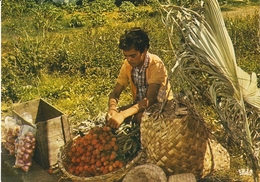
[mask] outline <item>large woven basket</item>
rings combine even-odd
[[[186,114],[180,115],[176,114],[176,100],[167,101],[166,107],[165,105],[163,112],[158,113],[161,108],[161,103],[155,104],[149,108],[144,113],[140,127],[141,133],[141,143],[147,154],[148,161],[161,167],[165,172],[168,175],[184,173],[193,173],[198,179],[203,175],[204,161],[204,157],[206,152],[209,133],[205,126],[202,118],[190,107],[186,108],[188,109]]]
[[[71,140],[62,147],[60,149],[58,156],[58,163],[59,167],[67,178],[71,179],[72,181],[79,182],[87,181],[90,182],[107,182],[107,181],[111,182],[115,182],[121,180],[129,170],[136,166],[137,162],[139,161],[142,156],[143,152],[141,150],[135,158],[120,169],[116,171],[103,175],[91,177],[82,177],[71,174],[65,169],[64,162],[66,162],[68,159],[67,155],[67,151],[70,147],[72,144],[72,140]]]

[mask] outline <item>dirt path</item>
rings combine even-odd
[[[228,18],[240,17],[244,17],[251,14],[256,13],[260,13],[260,6],[244,6],[246,7],[236,8],[231,9],[233,10],[226,11],[222,11],[223,17]],[[259,15],[260,17],[260,14]]]

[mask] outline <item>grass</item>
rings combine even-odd
[[[123,57],[117,46],[119,36],[127,28],[134,26],[146,27],[151,38],[151,46],[150,51],[161,56],[170,71],[174,57],[170,48],[164,26],[158,13],[152,6],[140,6],[134,7],[130,4],[125,3],[121,8],[99,1],[94,4],[79,8],[75,6],[57,6],[50,4],[38,5],[29,1],[19,3],[5,0],[3,4],[2,15],[2,62],[1,108],[2,118],[11,114],[12,104],[27,101],[41,97],[68,115],[72,128],[76,128],[85,118],[97,116],[100,112],[106,112],[108,96],[115,83]],[[225,18],[226,24],[235,48],[239,65],[248,72],[260,73],[260,67],[258,61],[259,53],[256,49],[258,43],[256,39],[259,21],[257,13],[244,17]],[[121,105],[128,103],[132,99],[126,90],[122,95]],[[176,41],[173,46],[177,51],[180,46],[180,38],[176,29]],[[246,165],[238,158],[234,158],[231,164],[242,166]],[[221,9],[230,10],[234,7],[229,5]],[[103,6],[104,10],[97,8]]]
[[[85,11],[90,9],[90,5],[82,9],[75,6],[67,6],[58,7],[51,4],[45,4],[40,6],[32,3],[27,3],[31,10],[25,8],[24,2],[12,4],[11,2],[5,0],[2,16],[2,73],[3,77],[2,84],[2,111],[6,111],[12,102],[23,102],[38,97],[42,97],[48,100],[54,105],[58,107],[70,116],[76,116],[76,121],[84,119],[84,115],[95,115],[99,112],[105,111],[106,105],[106,99],[114,84],[120,67],[120,60],[124,59],[117,47],[118,38],[125,28],[136,26],[141,26],[146,28],[150,32],[151,42],[151,46],[150,51],[159,55],[165,62],[166,66],[170,69],[174,58],[164,31],[164,27],[158,14],[151,6],[138,6],[133,12],[139,16],[129,14],[130,19],[134,17],[135,21],[126,21],[122,16],[129,9],[134,8],[130,5],[126,4],[121,9],[108,4],[104,5],[106,10],[101,12],[106,18],[105,24],[96,27],[92,24],[96,19],[92,17],[91,21],[87,21],[90,13]],[[257,46],[257,40],[253,38],[257,33],[257,26],[252,29],[258,20],[256,15],[248,17],[245,19],[240,18],[234,19],[227,19],[227,26],[234,44],[238,60],[238,64],[249,72],[253,71],[259,73],[260,69],[256,60],[259,56],[259,53],[253,49]],[[76,17],[79,15],[82,17],[77,19],[86,25],[80,27],[72,27],[68,25],[72,21],[72,17]],[[174,45],[177,50],[180,45],[178,34]],[[98,103],[91,106],[88,102]],[[83,113],[79,114],[78,109]]]

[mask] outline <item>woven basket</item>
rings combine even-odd
[[[230,169],[230,156],[227,150],[219,143],[217,141],[213,136],[210,136],[207,143],[207,147],[206,152],[204,157],[203,168],[203,176],[210,175],[214,172],[219,171],[226,171]]]
[[[168,182],[195,182],[197,181],[195,177],[192,173],[182,173],[184,174],[180,174],[169,176]]]
[[[61,169],[65,176],[75,182],[81,182],[85,181],[92,182],[100,182],[104,181],[105,182],[109,181],[110,182],[114,182],[118,181],[124,177],[127,172],[131,169],[136,166],[136,164],[142,156],[143,151],[140,151],[136,157],[131,161],[125,165],[125,166],[118,170],[107,174],[98,176],[90,177],[81,177],[71,174],[65,169],[64,162],[66,162],[68,159],[67,155],[67,151],[70,147],[72,145],[72,141],[68,141],[64,146],[60,148],[60,150],[58,154],[58,164],[60,169]]]
[[[135,167],[128,172],[124,178],[122,182],[143,182],[147,181],[152,182],[167,182],[167,178],[166,175],[162,169],[156,165],[152,164],[144,164]]]
[[[141,134],[141,143],[147,154],[148,161],[161,167],[165,172],[168,175],[184,173],[193,173],[199,179],[203,174],[203,164],[205,152],[207,147],[208,133],[203,121],[190,106],[188,107],[187,114],[181,115],[176,115],[176,100],[172,100],[168,101],[163,111],[159,114],[158,114],[161,107],[161,103],[154,104],[144,112],[140,128]]]

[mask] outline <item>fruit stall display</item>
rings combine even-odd
[[[80,132],[80,134],[61,148],[59,155],[59,166],[62,171],[66,176],[74,181],[92,181],[109,180],[114,181],[122,179],[125,174],[132,168],[133,168],[141,157],[142,153],[141,150],[139,125],[125,124],[120,127],[121,129],[117,130],[113,130],[109,127],[105,125],[101,126],[95,126],[89,130],[85,132]]]

